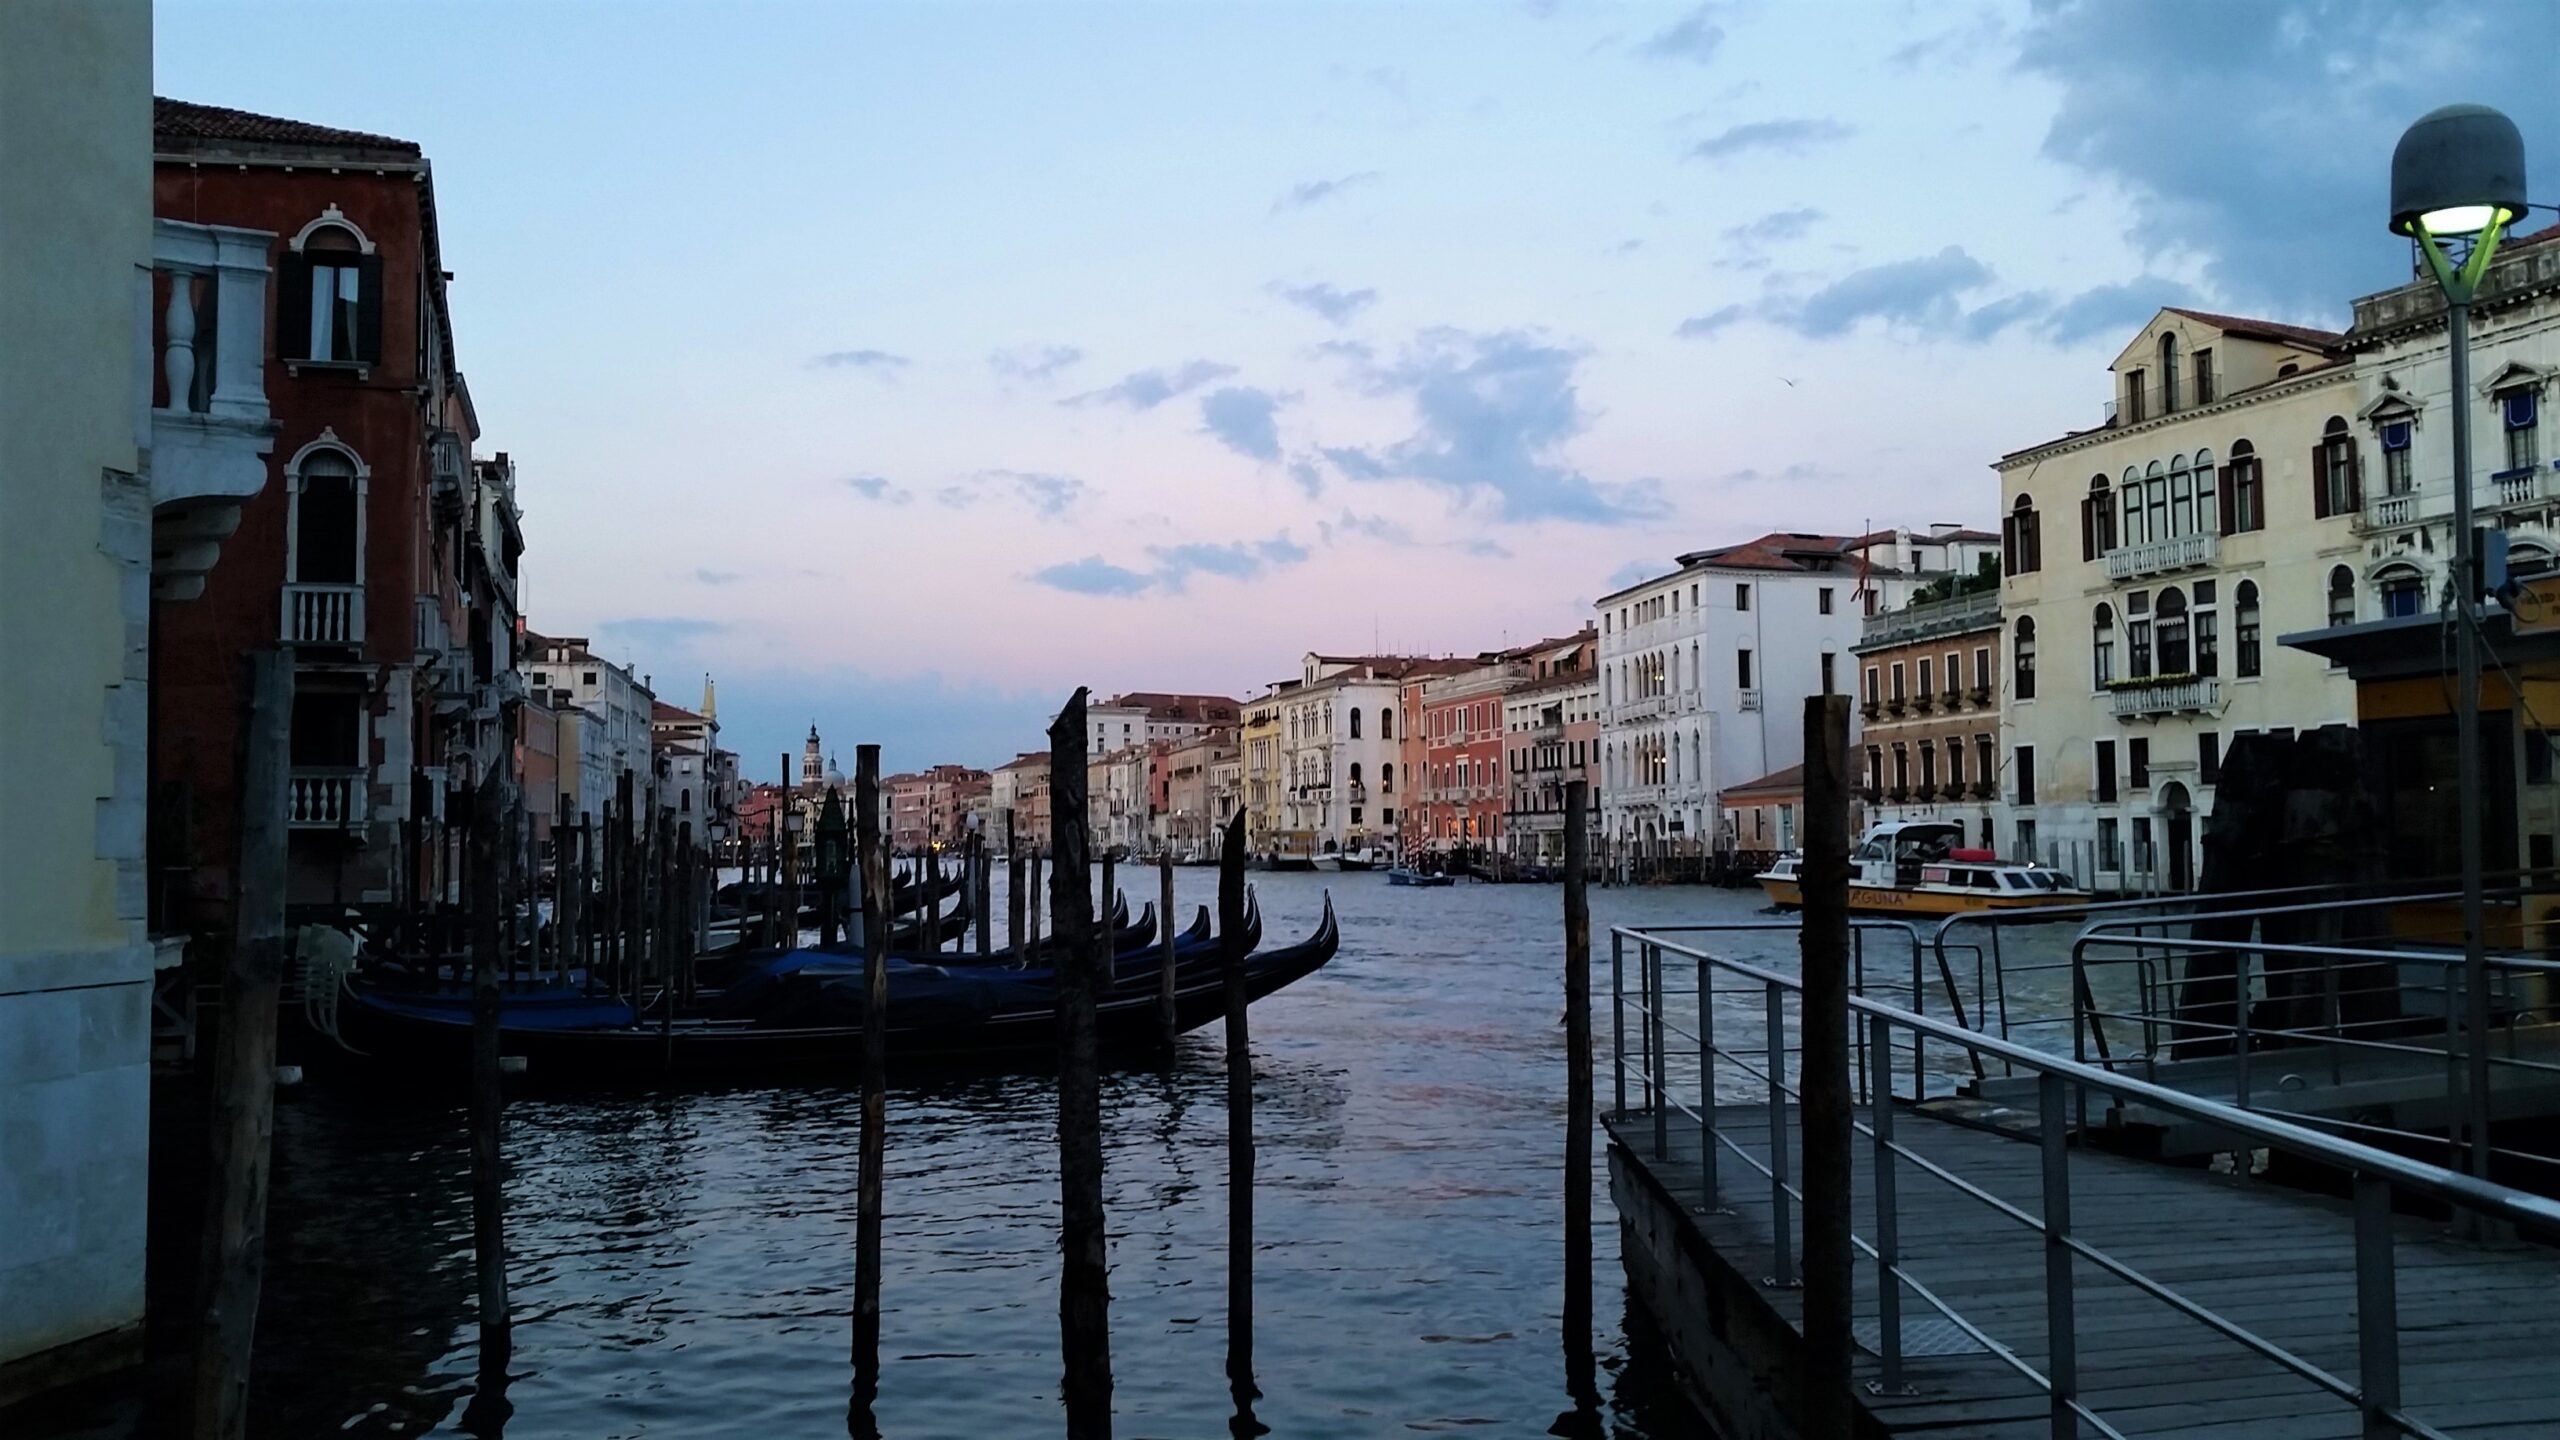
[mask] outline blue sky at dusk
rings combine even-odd
[[[2560,49],[2560,7],[2540,3],[1588,4],[278,4],[161,0],[157,49],[162,94],[417,139],[432,158],[463,367],[487,433],[520,466],[532,622],[635,662],[681,703],[717,673],[725,737],[763,775],[814,719],[840,751],[878,739],[891,767],[1008,757],[1074,686],[1250,692],[1312,649],[1468,651],[1573,629],[1592,596],[1683,551],[1768,530],[1992,521],[1995,455],[2099,419],[2110,356],[2161,302],[2343,327],[2349,300],[2406,276],[2407,250],[2382,229],[2388,151],[2409,119],[2454,99],[2498,104],[2522,124],[2547,196],[2560,193],[2560,107],[2543,72]]]

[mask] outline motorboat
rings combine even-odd
[[[1853,912],[1938,915],[1984,911],[2065,908],[2086,904],[2093,897],[2066,873],[2033,863],[2000,860],[1991,850],[1963,847],[1964,826],[1955,822],[1907,821],[1880,823],[1870,828],[1850,855],[1849,907]],[[1802,854],[1782,856],[1755,877],[1773,903],[1782,908],[1800,908]]]

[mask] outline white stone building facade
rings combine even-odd
[[[1395,724],[1401,680],[1414,666],[1433,663],[1400,657],[1329,657],[1310,652],[1303,658],[1300,684],[1280,697],[1281,843],[1302,845],[1314,855],[1394,844],[1395,798],[1382,793],[1384,771],[1401,760]]]

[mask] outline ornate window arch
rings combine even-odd
[[[2327,615],[2328,623],[2332,628],[2352,624],[2355,619],[2355,579],[2352,571],[2348,566],[2341,564],[2333,567],[2329,573],[2327,589],[2328,604]]]
[[[2386,617],[2414,616],[2425,613],[2428,587],[2426,571],[2413,560],[2400,556],[2378,566],[2372,575],[2382,615]]]
[[[276,269],[277,352],[291,364],[345,365],[364,373],[381,358],[382,258],[373,240],[332,204],[298,230]]]
[[[2036,626],[2032,616],[2020,616],[2015,625],[2012,649],[2013,663],[2012,697],[2019,700],[2032,700],[2035,695],[2035,642]]]
[[[2092,623],[2092,659],[2093,685],[2102,690],[2115,678],[2115,616],[2112,606],[2104,601],[2095,606]]]

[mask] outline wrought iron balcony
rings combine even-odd
[[[2105,559],[2110,579],[2122,579],[2213,565],[2218,557],[2218,535],[2206,532],[2121,547],[2107,552]]]

